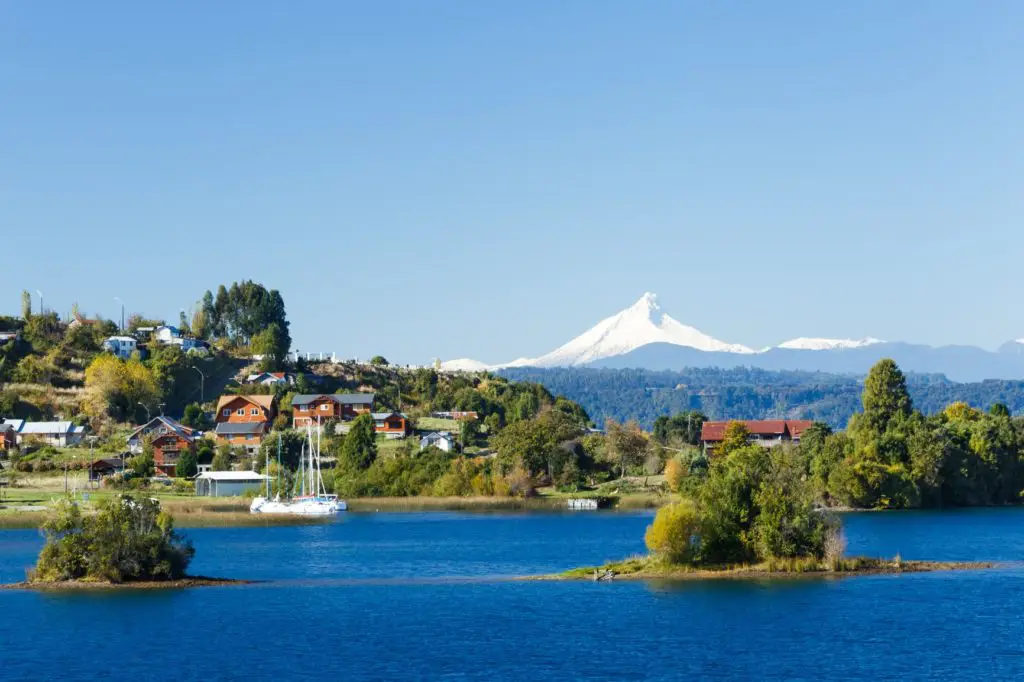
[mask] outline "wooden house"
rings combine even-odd
[[[180,457],[183,452],[194,451],[197,434],[195,430],[165,416],[157,416],[128,435],[128,447],[130,452],[137,454],[142,453],[146,439],[151,439],[155,468],[159,473],[173,477]]]
[[[293,416],[293,427],[298,428],[303,428],[310,425],[315,426],[328,420],[347,421],[353,419],[361,414],[371,414],[375,395],[371,393],[355,393],[353,394],[302,394],[294,396],[292,400]]]
[[[224,395],[219,398],[215,414],[215,434],[218,443],[225,443],[235,446],[243,446],[251,455],[258,451],[264,437],[269,431],[276,412],[275,395]]]

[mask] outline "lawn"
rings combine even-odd
[[[416,429],[419,431],[448,431],[457,434],[461,431],[460,422],[456,420],[430,417],[423,417],[416,420]]]

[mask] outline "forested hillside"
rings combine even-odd
[[[824,422],[836,428],[845,427],[851,415],[859,410],[864,377],[812,372],[772,371],[747,368],[730,369],[696,368],[679,371],[658,371],[629,369],[555,368],[551,369],[518,368],[501,371],[515,381],[533,381],[543,384],[553,393],[577,401],[598,424],[609,418],[621,421],[635,419],[649,429],[657,417],[697,409],[712,419],[804,418]],[[909,375],[906,380],[914,403],[924,414],[935,414],[953,402],[962,402],[979,409],[986,409],[995,403],[1004,403],[1014,415],[1024,412],[1024,381],[988,381],[977,383],[955,383],[940,375]]]

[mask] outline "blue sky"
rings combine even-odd
[[[17,312],[21,288],[43,290],[48,307],[118,315],[118,295],[132,311],[171,318],[219,283],[248,277],[282,290],[298,348],[365,357],[379,352],[401,363],[467,356],[494,362],[544,353],[652,290],[672,316],[726,341],[759,347],[797,336],[861,337],[993,346],[1024,333],[1021,272],[1024,159],[1023,2],[979,2],[522,2],[110,2],[0,3],[0,312]]]

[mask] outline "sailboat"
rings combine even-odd
[[[280,492],[271,499],[270,480],[268,476],[266,484],[266,495],[254,499],[250,506],[250,513],[275,514],[328,515],[347,510],[347,504],[336,495],[327,494],[321,473],[320,434],[319,422],[315,444],[311,426],[307,426],[307,437],[300,454],[299,479],[298,483],[299,495],[287,500],[281,500]],[[281,440],[279,434],[278,443],[278,470],[280,473],[280,456]],[[269,452],[267,458],[267,469],[269,469]]]

